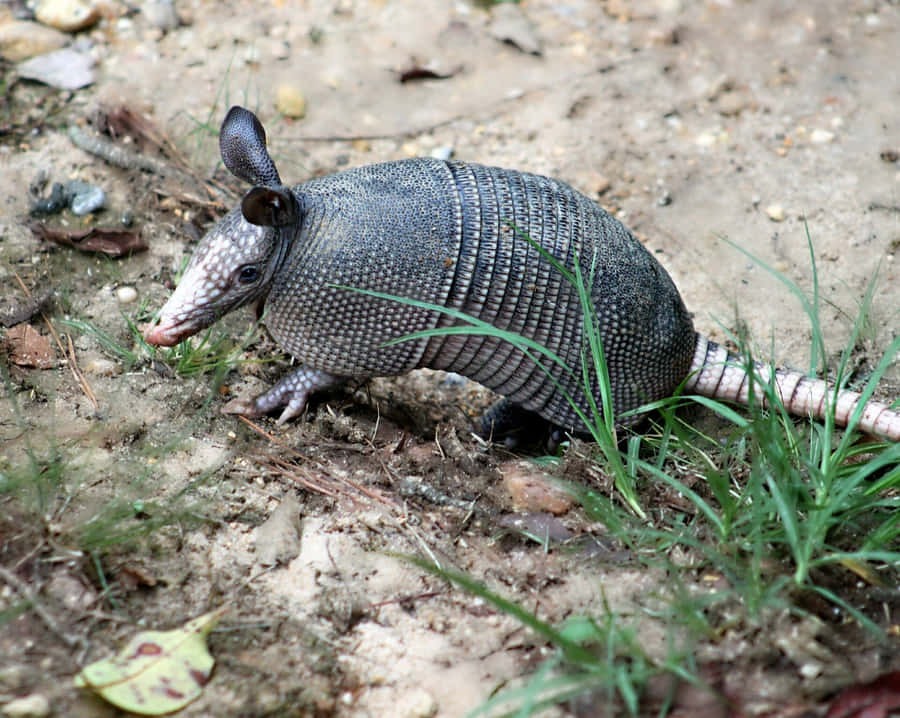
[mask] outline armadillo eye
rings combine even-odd
[[[259,271],[257,267],[252,265],[249,265],[241,268],[239,276],[239,282],[247,284],[256,281],[259,275]]]

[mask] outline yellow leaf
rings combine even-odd
[[[178,629],[167,631],[148,631],[136,634],[117,655],[88,665],[75,678],[75,685],[92,689],[109,702],[125,710],[144,715],[159,715],[179,710],[199,696],[212,671],[214,660],[207,650],[205,639],[227,609],[223,607],[194,619]]]
[[[885,587],[886,585],[884,581],[869,565],[864,562],[849,558],[844,558],[839,561],[843,566],[871,585],[878,587]]]

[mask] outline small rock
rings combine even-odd
[[[823,129],[814,129],[809,136],[810,142],[817,144],[822,144],[831,142],[835,137],[834,133]]]
[[[785,211],[781,204],[772,204],[766,207],[765,211],[767,215],[772,221],[779,222],[783,221],[785,218]]]
[[[439,706],[435,698],[428,692],[423,689],[417,689],[412,695],[408,697],[400,713],[407,718],[431,718],[438,713]]]
[[[596,196],[601,196],[610,190],[611,186],[611,180],[606,176],[595,172],[591,177],[589,183],[589,187]]]
[[[35,22],[11,20],[0,25],[0,56],[11,62],[18,62],[62,48],[70,39],[63,33]]]
[[[45,592],[63,606],[68,611],[85,611],[95,604],[98,596],[95,592],[70,573],[65,572],[55,574],[44,588]]]
[[[283,85],[278,88],[277,95],[276,108],[281,115],[295,119],[299,119],[305,116],[306,106],[306,102],[305,97],[301,91],[294,87],[289,85]]]
[[[897,162],[900,157],[900,150],[889,148],[881,151],[879,155],[881,160],[886,162],[891,163]]]
[[[650,29],[647,34],[646,38],[649,45],[654,46],[659,46],[676,45],[680,42],[679,33],[679,29],[676,25],[669,27],[661,27]]]
[[[142,14],[152,26],[164,32],[168,32],[177,28],[180,24],[180,20],[177,14],[172,0],[145,0],[140,9]]]
[[[713,146],[717,143],[718,139],[717,133],[710,131],[706,131],[696,137],[695,142],[698,146],[707,148]]]
[[[556,515],[566,513],[573,505],[573,500],[569,493],[557,486],[551,476],[528,462],[512,462],[500,467],[505,486],[511,497],[514,508],[519,511],[546,512]]]
[[[91,26],[100,18],[99,4],[93,0],[42,0],[34,10],[35,18],[42,24],[67,32],[75,32]]]
[[[137,298],[138,294],[135,288],[127,285],[124,285],[117,288],[115,293],[117,300],[120,304],[126,304],[134,302]]]
[[[499,5],[495,5],[492,11],[492,19],[487,29],[494,38],[512,45],[523,52],[540,56],[542,52],[542,44],[533,27],[519,5],[512,3],[504,3]]]
[[[299,554],[301,546],[300,530],[299,523],[301,507],[295,496],[289,493],[283,498],[278,506],[264,523],[259,526],[256,531],[256,551],[258,563],[263,566],[272,566],[281,563],[288,563]]]
[[[10,718],[43,718],[50,715],[51,707],[49,701],[45,696],[36,693],[12,700],[5,704],[2,709],[4,715]]]
[[[430,155],[433,158],[444,161],[448,160],[453,156],[454,150],[452,146],[446,145],[436,147],[431,150]]]
[[[542,541],[563,542],[572,538],[574,534],[560,520],[546,512],[531,512],[525,513],[509,514],[501,517],[498,523],[502,527],[528,534]]]
[[[737,116],[747,105],[747,99],[743,92],[733,90],[729,90],[723,92],[718,98],[716,104],[719,113],[726,116]]]
[[[94,83],[94,73],[92,69],[94,61],[91,56],[71,48],[65,48],[37,56],[18,64],[16,68],[20,77],[37,81],[62,90],[75,90]]]
[[[55,182],[52,186],[50,196],[38,200],[31,206],[30,213],[33,215],[39,215],[54,214],[60,211],[67,206],[69,201],[64,188],[62,184]]]
[[[85,186],[71,193],[70,207],[74,214],[81,216],[101,209],[105,204],[105,194],[102,188],[84,183],[77,183]]]
[[[85,372],[92,375],[108,377],[115,376],[119,373],[119,367],[115,362],[105,357],[101,357],[97,356],[84,362],[82,367]]]
[[[28,668],[21,664],[14,664],[0,667],[0,688],[7,693],[11,693],[17,691],[25,686],[30,672]]]

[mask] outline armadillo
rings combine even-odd
[[[233,106],[221,125],[220,148],[225,166],[236,176],[252,185],[239,206],[223,217],[203,238],[175,290],[144,337],[150,345],[171,346],[215,322],[226,313],[254,300],[270,334],[300,365],[258,398],[231,400],[222,411],[255,417],[283,407],[278,423],[301,414],[311,394],[352,380],[398,375],[426,366],[468,376],[505,398],[487,417],[495,420],[531,411],[554,426],[579,433],[587,430],[572,401],[589,417],[589,402],[583,387],[584,312],[576,289],[534,244],[571,270],[578,264],[586,276],[608,369],[612,406],[619,425],[634,421],[621,415],[677,391],[747,404],[752,381],[772,382],[789,413],[822,419],[832,406],[837,425],[847,425],[861,398],[798,372],[757,365],[748,373],[748,362],[698,333],[670,276],[628,229],[589,198],[560,181],[538,175],[463,162],[423,158],[387,162],[351,169],[286,188],[268,152],[265,131],[255,114]],[[559,356],[572,372],[548,361],[541,370],[522,347],[481,332],[429,336],[388,344],[418,331],[460,325],[460,313],[534,341]],[[868,402],[858,421],[860,431],[900,441],[900,415],[881,403]],[[352,291],[348,287],[417,300],[416,305]],[[589,372],[592,396],[599,397],[598,379]]]

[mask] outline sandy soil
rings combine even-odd
[[[807,366],[811,331],[795,297],[729,243],[739,245],[811,291],[810,234],[823,298],[822,324],[831,359],[845,345],[865,291],[877,273],[876,294],[857,357],[869,369],[896,335],[900,298],[893,253],[900,244],[900,63],[900,9],[895,2],[792,3],[785,0],[526,1],[519,5],[542,52],[534,55],[493,36],[491,11],[470,2],[365,0],[193,1],[176,4],[184,24],[163,33],[139,10],[111,17],[80,35],[98,60],[95,84],[66,95],[14,79],[14,67],[0,64],[8,88],[0,125],[0,273],[4,294],[21,294],[15,279],[56,294],[51,317],[88,320],[129,349],[134,345],[123,316],[139,312],[116,298],[118,287],[133,287],[149,312],[161,306],[197,235],[238,195],[204,196],[200,180],[217,179],[238,190],[220,166],[213,134],[230,104],[243,103],[260,114],[283,179],[292,182],[351,166],[452,148],[456,158],[554,175],[595,198],[632,228],[670,271],[700,329],[721,340],[742,321],[767,355],[796,366]],[[0,632],[0,694],[42,693],[51,698],[55,716],[114,714],[68,686],[68,677],[142,626],[168,628],[226,602],[232,608],[210,641],[218,662],[213,681],[184,715],[460,716],[540,662],[543,646],[516,621],[392,556],[395,552],[425,556],[466,571],[554,623],[607,605],[636,626],[647,654],[663,658],[670,635],[651,612],[668,579],[617,551],[549,550],[503,531],[515,507],[501,480],[518,459],[471,439],[465,411],[488,400],[475,389],[429,374],[383,382],[317,402],[305,418],[273,432],[277,445],[217,410],[222,401],[209,375],[187,379],[146,360],[129,367],[90,336],[73,332],[78,360],[97,398],[95,408],[59,355],[52,371],[10,366],[0,424],[2,468],[26,466],[26,448],[60,469],[60,492],[36,513],[45,521],[31,532],[13,523],[14,509],[0,523],[3,565],[30,584],[58,617],[57,633],[27,611]],[[803,672],[803,659],[748,629],[698,647],[698,660],[731,661],[751,715],[814,702],[851,678],[866,678],[898,660],[894,653],[825,647],[824,669],[812,677]],[[53,181],[83,178],[106,188],[109,208],[91,221],[109,227],[128,209],[150,251],[115,261],[42,246],[27,228],[30,186],[41,171]],[[64,130],[115,103],[141,111],[174,141],[196,173],[194,180],[116,168],[72,145]],[[235,395],[260,391],[287,365],[251,364],[225,380]],[[144,501],[117,529],[137,534],[107,547],[88,530],[109,518],[110,506]],[[308,107],[303,119],[289,120],[276,111],[278,88],[287,85],[303,93]],[[182,512],[148,536],[137,535],[160,506]],[[561,520],[572,531],[602,539],[602,530],[572,512]],[[400,72],[421,65],[451,77],[400,83]],[[297,459],[294,479],[278,471],[267,456]],[[237,338],[250,324],[249,310],[224,322]],[[295,475],[333,488],[332,497],[305,490]],[[253,356],[280,356],[262,337],[249,348]],[[271,524],[276,507],[292,499],[297,506]],[[900,384],[896,366],[887,374],[886,397]],[[573,461],[569,478],[593,481]],[[570,708],[578,715],[602,715],[596,706]],[[7,585],[0,608],[11,605],[16,592]],[[99,564],[74,546],[95,550]],[[58,634],[78,638],[74,650]]]

